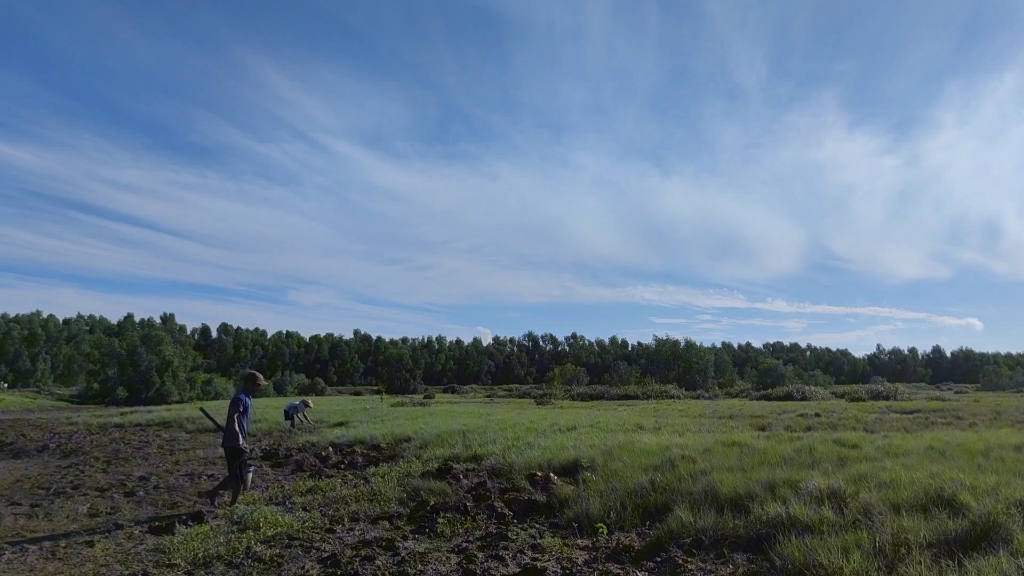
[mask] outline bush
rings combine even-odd
[[[910,400],[911,396],[910,391],[900,384],[886,383],[879,385],[869,385],[865,390],[870,401],[903,401]]]
[[[658,384],[649,379],[641,378],[639,383],[622,387],[598,386],[577,387],[569,390],[565,395],[567,399],[578,401],[636,400],[649,400],[693,398],[711,398],[717,392],[707,391],[683,392],[677,386]],[[546,391],[539,397],[552,397],[558,395]]]
[[[207,401],[220,400],[225,400],[231,398],[235,391],[235,387],[231,379],[211,374],[206,374],[201,377],[198,388],[199,400]]]
[[[387,379],[382,386],[385,393],[391,395],[415,395],[424,393],[425,387],[421,382],[411,380],[392,378],[394,379]]]
[[[749,399],[760,401],[822,401],[833,400],[834,396],[829,392],[821,388],[802,385],[792,385],[790,386],[778,387],[767,390],[752,393]]]
[[[539,397],[534,399],[535,404],[538,406],[547,406],[553,404],[553,400],[549,397]]]
[[[869,400],[867,392],[862,388],[855,388],[846,392],[842,395],[847,402],[866,402]]]
[[[306,379],[295,387],[295,394],[302,396],[325,396],[330,395],[330,389],[322,379],[318,377],[311,380]]]
[[[571,364],[566,364],[557,367],[547,376],[546,383],[550,389],[558,389],[584,387],[589,383],[589,375],[585,369]]]
[[[425,394],[424,393],[423,398],[425,400],[432,400],[436,399],[436,394],[431,392],[429,392]]]
[[[433,403],[427,400],[415,399],[400,399],[390,404],[391,407],[401,408],[402,407],[429,407],[433,405]]]
[[[303,374],[285,373],[273,379],[271,385],[276,396],[293,396],[299,394],[298,389],[309,387],[309,379]]]
[[[835,383],[835,379],[831,376],[824,373],[819,370],[815,370],[801,375],[801,384],[808,386],[824,388],[831,388]]]
[[[887,381],[884,377],[877,376],[872,376],[869,380],[868,384],[874,386],[881,386],[889,383]]]
[[[465,395],[470,393],[470,391],[467,387],[459,385],[451,384],[452,385],[447,385],[442,388],[442,392],[446,394],[461,395]]]
[[[353,390],[351,394],[353,396],[365,396],[366,394],[365,390],[357,388],[357,389]]]

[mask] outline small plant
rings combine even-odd
[[[436,394],[431,392],[427,392],[429,393],[424,394],[422,398],[425,400],[432,400],[436,399]]]
[[[608,533],[608,530],[605,524],[601,523],[595,524],[596,533],[601,537],[607,537]]]

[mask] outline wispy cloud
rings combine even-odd
[[[635,290],[636,298],[641,302],[660,305],[683,305],[706,309],[747,309],[789,314],[807,314],[875,317],[902,320],[914,320],[937,325],[969,328],[981,331],[985,326],[979,319],[971,317],[957,317],[895,308],[877,307],[857,307],[804,303],[794,303],[776,299],[769,299],[762,301],[750,301],[739,293],[728,291],[703,291],[666,286],[642,287]]]
[[[698,315],[691,319],[654,317],[647,318],[652,322],[658,324],[689,324],[699,329],[719,329],[732,326],[747,326],[774,327],[790,330],[801,330],[807,328],[809,321],[802,319],[790,319],[778,320],[759,318],[740,318],[718,317],[706,315]]]
[[[107,306],[117,302],[153,309],[155,300],[135,300],[117,285],[130,281],[185,282],[233,292],[235,303],[166,299],[187,309],[276,322],[290,310],[302,311],[296,322],[313,327],[316,309],[330,310],[331,322],[423,327],[444,325],[453,308],[476,305],[587,304],[598,306],[673,306],[758,313],[759,318],[693,317],[693,328],[724,331],[752,327],[797,331],[830,318],[895,322],[871,328],[921,325],[978,332],[986,326],[975,314],[951,314],[927,301],[910,307],[846,306],[836,302],[886,302],[886,286],[909,282],[940,282],[981,273],[1013,283],[1024,275],[1024,96],[1024,44],[1012,39],[1010,53],[978,73],[940,73],[898,122],[887,119],[834,76],[789,78],[780,53],[810,59],[815,51],[791,45],[781,19],[750,15],[731,3],[709,2],[693,14],[673,5],[574,7],[520,3],[479,6],[486,41],[439,15],[398,41],[363,46],[377,58],[372,66],[336,46],[329,55],[299,48],[261,51],[228,33],[207,46],[187,45],[153,19],[124,16],[123,30],[163,31],[120,35],[187,88],[126,96],[106,95],[74,107],[78,93],[51,94],[42,78],[22,80],[0,103],[0,265],[34,277],[44,288],[37,299],[20,283],[4,287],[7,305]],[[756,297],[767,282],[786,295],[812,272],[835,271],[879,284],[866,298],[839,300],[822,290],[812,302]],[[368,8],[338,21],[371,39],[387,33],[396,23]],[[109,287],[85,292],[56,282],[55,277],[103,278]],[[655,324],[690,323],[691,319],[653,316]],[[685,34],[689,22],[701,23],[700,34]],[[706,286],[744,286],[743,290],[707,290]],[[118,75],[119,86],[144,87]],[[33,23],[44,28],[45,14],[35,13]],[[85,114],[87,104],[110,115]],[[182,65],[171,54],[190,55]]]

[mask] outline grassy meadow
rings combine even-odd
[[[650,553],[671,548],[698,556],[744,559],[748,572],[797,574],[1011,574],[1024,572],[1024,394],[969,393],[900,402],[755,402],[750,400],[560,403],[540,407],[531,401],[446,396],[430,401],[343,396],[317,398],[310,414],[318,428],[290,432],[280,417],[281,398],[256,400],[252,435],[308,446],[385,446],[394,456],[352,483],[310,478],[243,495],[242,506],[229,512],[226,524],[193,527],[169,539],[164,549],[170,566],[210,565],[239,550],[274,555],[274,543],[294,532],[321,538],[327,527],[378,515],[421,499],[444,500],[452,489],[425,473],[448,461],[471,465],[514,484],[540,473],[558,477],[546,504],[566,530],[543,545],[557,547],[562,539],[608,539],[624,533],[642,534]],[[136,409],[75,409],[74,420],[82,427],[150,426],[196,432],[211,427],[194,405]],[[472,518],[449,515],[435,522],[435,537],[471,529]],[[204,404],[214,416],[222,418],[226,402]],[[20,404],[5,397],[0,410]]]

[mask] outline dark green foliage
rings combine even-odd
[[[204,374],[199,377],[199,400],[223,400],[231,398],[236,390],[234,382],[231,379],[212,374]]]
[[[979,389],[985,391],[1003,391],[1024,388],[1024,368],[1018,367],[1012,371],[1008,368],[1002,365],[991,365],[985,367],[982,371],[980,376]]]
[[[559,390],[572,389],[587,386],[589,382],[589,377],[586,370],[577,366],[570,364],[567,364],[556,367],[549,375],[546,383],[551,390]]]
[[[306,337],[294,331],[269,332],[222,323],[214,327],[204,324],[189,330],[170,314],[139,320],[130,314],[115,322],[95,315],[64,318],[37,312],[26,314],[0,314],[0,380],[15,388],[72,387],[86,402],[122,405],[162,404],[223,397],[228,389],[236,388],[238,375],[249,368],[262,372],[271,382],[259,395],[313,396],[326,394],[331,387],[379,388],[392,395],[422,394],[429,386],[457,395],[471,386],[547,386],[557,395],[589,399],[621,397],[670,397],[663,387],[673,387],[687,397],[742,397],[751,390],[764,391],[797,385],[829,389],[834,385],[874,384],[882,387],[886,382],[980,384],[983,391],[1024,389],[1024,354],[984,353],[962,347],[948,352],[937,345],[923,354],[915,348],[881,348],[860,357],[844,350],[781,342],[704,345],[689,339],[655,337],[649,342],[630,342],[616,336],[592,340],[575,333],[565,337],[529,332],[518,337],[495,336],[487,345],[479,338],[468,341],[438,337],[384,339],[355,329],[350,337],[330,333]]]
[[[330,390],[324,380],[318,377],[311,379],[307,379],[305,383],[297,387],[296,390],[297,395],[306,397],[313,396],[326,396],[330,394]]]
[[[425,400],[432,400],[436,399],[436,394],[434,393],[429,392],[425,394],[424,393],[423,398]]]

